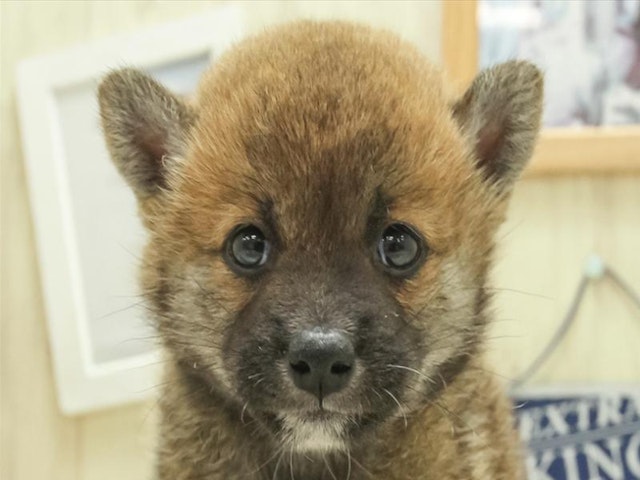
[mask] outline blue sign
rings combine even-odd
[[[601,393],[582,396],[545,397],[537,395],[529,398],[518,396],[514,401],[519,433],[527,448],[526,462],[529,480],[625,480],[640,479],[640,387],[637,392],[617,393]]]

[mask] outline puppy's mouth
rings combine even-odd
[[[334,421],[346,418],[348,416],[341,412],[318,408],[318,409],[308,411],[300,412],[297,416],[307,422],[327,422]]]
[[[344,413],[322,409],[307,411],[293,412],[279,415],[281,426],[281,433],[283,441],[295,450],[302,453],[307,452],[324,452],[346,450],[348,438],[347,426],[354,420]]]
[[[338,451],[346,452],[352,444],[385,419],[375,414],[359,413],[328,409],[312,408],[281,411],[268,418],[262,417],[276,438],[292,451],[302,453],[326,453]]]

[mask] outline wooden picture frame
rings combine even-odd
[[[546,128],[542,131],[532,160],[524,175],[533,176],[581,174],[640,174],[640,124],[639,126],[564,128]],[[478,0],[443,0],[442,55],[445,71],[461,87],[468,86],[478,71],[479,32],[477,15],[478,7]]]

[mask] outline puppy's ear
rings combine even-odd
[[[453,111],[454,117],[473,146],[478,167],[489,181],[498,185],[503,190],[508,190],[520,174],[531,156],[540,124],[542,110],[543,80],[541,72],[533,64],[523,61],[510,61],[482,71],[475,79],[462,98],[454,104]]]
[[[167,176],[176,165],[174,159],[184,153],[186,136],[195,119],[195,113],[176,96],[142,72],[132,69],[124,69],[111,72],[102,80],[98,92],[102,127],[111,157],[119,171],[134,191],[139,200],[150,199],[167,186]]]

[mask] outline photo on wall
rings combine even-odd
[[[640,124],[640,0],[589,1],[523,0],[480,0],[478,5],[479,39],[479,63],[482,68],[514,58],[531,60],[545,71],[546,89],[544,123],[546,127],[595,126],[616,126]]]

